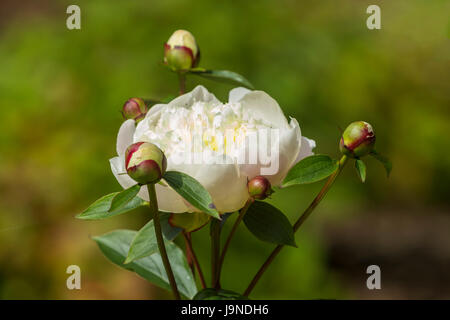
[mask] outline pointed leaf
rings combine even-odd
[[[388,178],[392,169],[392,164],[390,160],[386,157],[380,154],[375,151],[373,151],[369,154],[383,164],[384,167],[386,171]]]
[[[332,159],[326,155],[313,155],[303,159],[291,168],[287,175],[282,184],[283,187],[299,184],[304,184],[316,182],[322,180],[326,178],[335,172],[338,168],[338,162]]]
[[[189,73],[213,80],[232,84],[237,85],[241,85],[250,89],[254,89],[254,86],[244,77],[238,73],[226,70],[208,70],[201,68],[190,69]]]
[[[362,182],[364,183],[366,178],[366,167],[364,163],[361,159],[356,159],[355,163],[355,167],[359,177]]]
[[[126,205],[128,203],[139,193],[141,186],[137,184],[133,186],[120,192],[114,196],[112,200],[110,209],[107,211],[111,212],[115,211]]]
[[[116,230],[109,233],[99,236],[93,238],[97,243],[100,249],[107,258],[115,264],[123,268],[134,272],[150,282],[169,291],[170,287],[160,254],[156,253],[141,259],[132,262],[128,264],[122,264],[129,250],[131,242],[138,232],[130,230]],[[197,288],[189,266],[181,249],[172,242],[167,242],[166,248],[179,291],[186,297],[191,299],[197,292]]]
[[[167,171],[163,177],[166,182],[179,194],[192,205],[199,210],[208,214],[220,220],[219,214],[214,205],[211,197],[207,190],[196,180],[188,175],[184,173],[175,171]]]
[[[75,217],[79,219],[90,220],[100,220],[131,211],[132,210],[146,205],[149,203],[136,196],[129,202],[125,205],[113,211],[109,211],[111,207],[111,203],[113,199],[118,193],[118,192],[106,195],[97,200],[90,206],[80,214]]]
[[[249,231],[262,241],[283,245],[288,245],[296,247],[295,239],[294,235],[293,228],[286,216],[278,209],[266,202],[260,201],[255,201],[249,208],[243,218],[245,224]]]
[[[152,219],[138,231],[136,235],[133,239],[124,264],[127,264],[133,261],[150,255],[158,251],[158,246],[156,236],[154,229],[154,223]]]

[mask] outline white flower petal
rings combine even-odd
[[[261,163],[261,154],[268,154],[263,144],[259,143],[258,146],[258,164],[241,164],[240,167],[241,174],[247,176],[249,180],[256,176],[261,175],[265,176],[273,186],[279,186],[294,163],[300,150],[301,134],[298,122],[294,119],[292,119],[288,129],[279,129],[279,139],[274,141],[272,148],[271,155],[276,156],[270,163],[266,164]],[[252,146],[246,146],[247,150]],[[278,159],[278,164],[275,163]],[[278,149],[277,147],[276,143],[278,143]]]
[[[147,114],[145,118],[137,124],[136,129],[134,133],[133,140],[135,142],[152,142],[148,140],[150,139],[143,139],[145,138],[142,138],[146,136],[146,132],[149,132],[149,117],[153,116],[152,115]],[[154,116],[156,114],[158,113],[154,113],[153,115]]]
[[[312,151],[316,146],[316,142],[313,140],[302,136],[301,141],[300,151],[294,164],[294,165],[304,158],[305,158],[314,154],[314,152]]]
[[[192,211],[188,207],[185,201],[178,193],[168,186],[165,186],[158,184],[155,185],[157,195],[158,205],[159,210],[167,212],[176,213],[182,213]]]
[[[109,160],[110,162],[111,169],[114,175],[121,186],[125,189],[126,189],[136,184],[137,182],[135,181],[127,175],[125,168],[124,162],[125,162],[123,153],[122,155],[113,158]],[[147,196],[147,200],[148,202],[148,198]]]
[[[273,127],[282,129],[284,128],[288,128],[289,126],[288,122],[281,109],[278,103],[271,97],[266,93],[262,91],[253,91],[244,95],[240,101],[243,109],[250,113],[254,117],[258,119],[262,119],[270,123]]]
[[[236,87],[229,92],[229,102],[231,103],[235,103],[240,101],[246,94],[251,92],[252,91],[248,89],[243,87]]]
[[[125,153],[127,147],[133,143],[133,136],[136,129],[135,128],[135,122],[133,119],[129,119],[125,121],[124,121],[121,126],[118,133],[117,139],[116,150],[118,155],[126,154]]]
[[[238,169],[234,163],[218,163],[218,159],[213,156],[206,160],[209,164],[190,164],[174,162],[170,157],[168,160],[168,170],[176,170],[187,174],[194,178],[206,188],[210,194],[216,207],[219,212],[232,212],[241,209],[244,205],[248,198],[248,193],[246,185],[247,181],[245,176],[240,176]]]
[[[159,112],[166,104],[156,104],[152,106],[151,107],[148,112],[147,111],[146,117],[149,117]]]
[[[199,101],[215,103],[221,103],[218,99],[204,87],[198,84],[192,91],[182,95],[176,98],[169,103],[169,105],[173,105],[182,107],[187,108],[191,106],[196,102]]]
[[[299,125],[296,119],[291,118],[290,129],[281,131],[280,138],[279,153],[280,151],[279,170],[276,175],[267,177],[272,185],[276,186],[280,185],[283,180],[294,163],[300,151],[301,137],[301,133]]]

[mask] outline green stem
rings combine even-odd
[[[161,227],[158,207],[156,193],[154,184],[148,184],[147,187],[149,195],[150,201],[150,208],[153,214],[153,218],[156,237],[158,246],[163,263],[172,291],[176,300],[180,300],[181,298],[178,290],[173,272],[170,263],[165,246],[162,233]]]
[[[244,207],[240,210],[239,214],[231,230],[223,248],[220,257],[218,264],[218,269],[217,273],[218,273],[217,277],[216,282],[220,282],[221,273],[226,253],[229,247],[231,240],[237,229],[248,209],[253,202],[254,200],[250,198],[246,203]]]
[[[179,74],[178,72],[179,84],[179,95],[183,95],[185,93],[186,89],[186,74],[181,72]]]
[[[192,241],[190,233],[183,232],[182,234],[185,239],[186,246],[189,253],[192,259],[194,265],[198,272],[201,284],[203,289],[206,288],[206,284],[203,273],[198,260],[192,246]],[[193,273],[193,275],[195,270],[194,268]]]
[[[220,288],[220,283],[217,279],[218,273],[218,265],[220,250],[220,221],[216,219],[212,219],[211,224],[211,266],[212,270],[211,277],[211,285],[216,288]]]
[[[324,197],[333,184],[335,180],[342,170],[348,158],[344,155],[340,160],[338,169],[329,177],[327,181],[318,194],[307,208],[295,223],[293,227],[295,233],[306,220],[321,201]],[[245,291],[243,295],[248,296],[254,288],[257,283],[268,267],[272,262],[284,246],[279,244],[272,252],[258,271]]]

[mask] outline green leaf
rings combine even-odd
[[[231,71],[225,70],[208,70],[201,68],[194,68],[189,71],[189,73],[213,80],[237,85],[241,85],[250,89],[254,89],[254,87],[246,78],[239,74]]]
[[[139,193],[141,186],[137,184],[133,186],[120,192],[114,196],[112,200],[110,209],[107,211],[111,212],[115,211],[126,205],[128,203]]]
[[[366,179],[366,167],[363,161],[359,159],[356,159],[355,163],[355,167],[359,177],[362,182],[364,183]]]
[[[162,232],[164,236],[167,240],[174,240],[182,231],[182,229],[177,227],[172,227],[174,226],[170,225],[169,221],[171,214],[172,213],[166,212],[160,212],[160,219]]]
[[[220,220],[219,214],[214,205],[211,197],[207,190],[196,180],[188,175],[184,173],[175,171],[167,171],[163,177],[166,182],[179,194],[186,200],[196,208]]]
[[[193,300],[249,300],[248,298],[238,293],[228,290],[220,289],[206,288],[197,293],[194,297]]]
[[[384,167],[386,171],[388,178],[392,169],[392,164],[390,160],[386,157],[380,154],[375,151],[373,151],[369,154],[383,164]]]
[[[118,193],[118,192],[106,195],[101,198],[97,200],[90,206],[80,214],[75,217],[79,219],[90,220],[99,220],[111,217],[117,215],[125,213],[137,208],[145,206],[149,203],[138,197],[133,198],[130,202],[114,211],[109,211],[111,207],[111,203],[113,199]]]
[[[156,236],[154,229],[154,223],[152,219],[138,231],[132,242],[125,261],[124,260],[124,264],[127,264],[133,261],[150,255],[158,251],[158,246]]]
[[[303,159],[294,166],[290,170],[287,175],[282,184],[283,187],[299,184],[306,184],[316,182],[322,180],[326,178],[332,174],[337,170],[339,165],[337,161],[332,159],[326,155],[313,155]]]
[[[93,238],[97,243],[103,254],[111,261],[115,264],[127,270],[133,271],[145,279],[158,286],[170,291],[170,287],[161,257],[159,253],[154,254],[127,264],[123,263],[130,247],[130,245],[137,232],[130,230],[116,230],[109,233],[99,236]],[[197,288],[192,274],[182,250],[172,242],[167,242],[166,247],[168,255],[174,274],[178,288],[181,294],[190,299],[197,293]]]
[[[296,247],[295,239],[293,229],[287,217],[278,209],[266,202],[260,201],[255,201],[249,208],[243,219],[245,224],[249,231],[259,239],[263,241],[283,245],[288,245]]]

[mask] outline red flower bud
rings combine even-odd
[[[362,121],[358,121],[350,124],[344,131],[340,141],[340,151],[344,154],[350,157],[355,158],[359,158],[366,155],[372,151],[373,151],[376,138],[372,127],[369,123]]]
[[[148,108],[145,103],[141,98],[131,98],[124,104],[122,110],[122,114],[125,119],[133,119],[137,122],[138,122],[144,118],[148,110]]]
[[[127,149],[125,155],[125,165],[128,175],[137,182],[144,185],[145,184],[155,183],[159,181],[165,173],[167,165],[167,161],[163,152],[154,144],[146,142],[140,142],[130,145]]]
[[[270,196],[273,192],[272,188],[271,190],[271,185],[267,178],[266,178],[262,176],[257,176],[247,182],[247,186],[249,194],[252,198],[260,200],[263,200]]]

